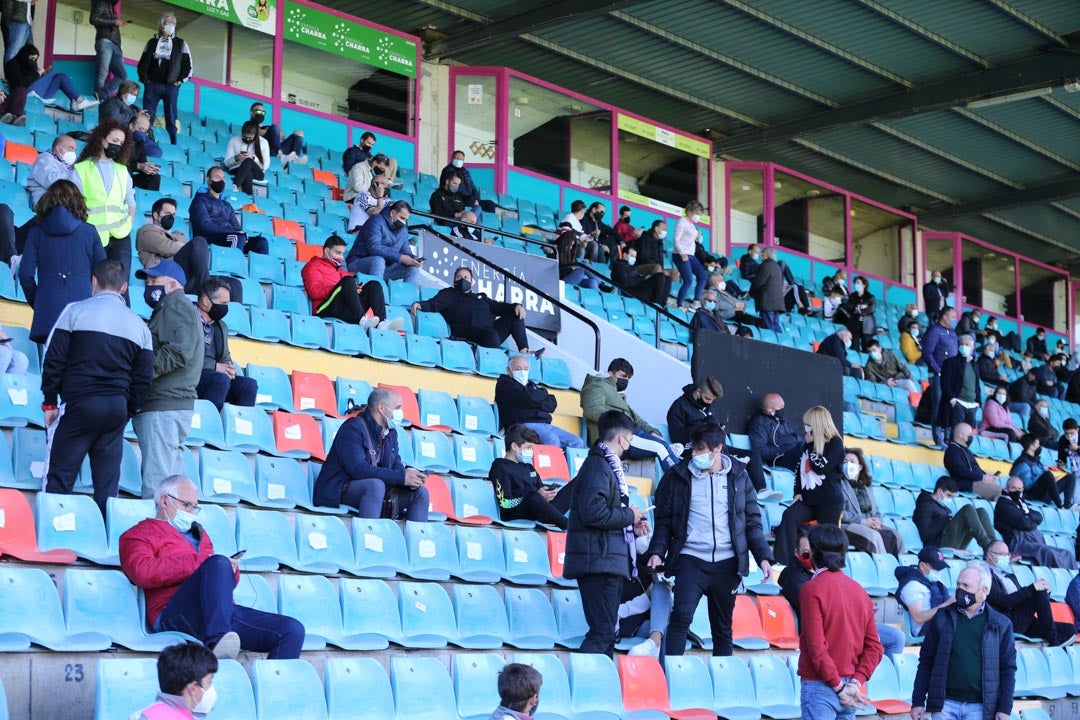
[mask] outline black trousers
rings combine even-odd
[[[483,347],[498,348],[508,337],[512,336],[519,351],[529,347],[524,321],[513,315],[508,315],[497,318],[492,327],[478,327],[470,328],[466,331],[458,334],[461,338],[475,343]]]
[[[380,321],[386,318],[385,300],[381,282],[365,282],[358,292],[356,277],[348,276],[341,279],[333,291],[329,300],[315,314],[321,318],[333,318],[357,325],[369,308]]]
[[[1054,622],[1052,615],[1050,594],[1046,592],[1035,592],[1032,597],[1011,609],[1008,614],[1013,623],[1015,633],[1045,640],[1055,645],[1077,631],[1074,626],[1064,623],[1058,623]]]
[[[663,272],[649,276],[633,287],[631,291],[633,295],[646,302],[664,306],[671,291],[672,279]]]
[[[533,492],[526,496],[518,506],[507,511],[501,516],[505,520],[531,520],[558,527],[566,531],[567,526],[567,520],[565,516],[570,504],[571,486],[569,482],[560,489],[553,500],[549,501],[545,499],[537,492]]]
[[[16,249],[16,230],[14,224],[14,214],[10,207],[6,204],[0,204],[0,261],[10,265],[11,257],[17,254]]]
[[[242,230],[238,230],[234,235],[243,236],[244,242],[239,247],[244,254],[256,253],[265,255],[269,253],[269,242],[264,236],[258,236],[246,235]],[[206,234],[206,240],[210,244],[227,247],[232,247],[237,246],[230,239],[234,234]]]
[[[624,579],[615,575],[604,574],[594,574],[578,577],[578,584],[581,595],[583,609],[589,629],[578,652],[605,655],[612,658],[617,637],[618,611]]]
[[[251,158],[247,158],[231,171],[235,183],[243,193],[251,195],[253,190],[253,180],[259,180],[260,181],[264,179],[264,173],[262,169],[255,160]]]
[[[201,237],[194,237],[183,245],[172,258],[184,271],[187,281],[185,285],[185,293],[198,295],[209,277],[210,252],[207,241]],[[236,302],[241,302],[234,293],[230,293],[231,299]]]
[[[1076,480],[1074,474],[1068,473],[1059,480],[1055,480],[1053,474],[1047,470],[1038,478],[1026,494],[1029,499],[1051,503],[1058,507],[1071,507],[1074,501],[1074,493]]]
[[[744,463],[748,475],[754,488],[759,492],[766,488],[766,482],[764,477],[762,460],[760,454],[751,450],[743,450],[727,446],[726,453],[740,462],[747,461]]]
[[[131,273],[132,250],[130,234],[121,238],[111,237],[105,247],[106,258],[120,262],[124,269],[124,274],[130,281]],[[123,295],[125,301],[130,308],[129,293],[126,290]]]
[[[46,492],[68,494],[72,492],[84,457],[89,454],[94,490],[94,499],[104,518],[108,498],[117,496],[118,492],[123,451],[123,431],[128,418],[128,400],[122,396],[105,396],[66,403],[63,414],[58,421],[51,447],[46,487]]]
[[[794,554],[799,529],[802,524],[815,520],[820,524],[839,525],[843,507],[843,502],[827,505],[810,506],[800,500],[791,504],[783,513],[781,523],[777,529],[774,547],[774,556],[787,558]]]
[[[672,612],[669,623],[667,639],[667,655],[680,656],[684,654],[689,627],[701,598],[703,594],[707,599],[714,656],[729,656],[733,655],[732,634],[732,620],[736,592],[741,580],[738,570],[738,561],[735,557],[715,562],[707,561],[684,554],[678,560]]]

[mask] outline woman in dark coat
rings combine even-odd
[[[92,295],[91,275],[94,267],[107,258],[96,229],[85,221],[88,213],[82,193],[73,182],[58,179],[42,197],[37,206],[37,225],[30,231],[19,269],[19,279],[28,302],[34,311],[30,332],[30,339],[41,344],[46,341],[57,319],[67,304],[88,298]]]
[[[863,352],[867,352],[869,344],[874,338],[877,330],[875,315],[876,302],[874,296],[868,291],[868,282],[865,277],[859,276],[854,279],[852,292],[842,306],[847,315],[847,327],[855,338],[861,338],[860,347]]]

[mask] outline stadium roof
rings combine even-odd
[[[1080,265],[1080,84],[1080,0],[562,0],[540,3],[517,0],[344,0],[335,7],[398,29],[432,37],[423,28],[435,29],[437,39],[426,44],[424,57],[477,66],[507,66],[697,134],[709,130],[719,156],[776,162],[920,215],[925,228],[961,231],[1048,262]]]

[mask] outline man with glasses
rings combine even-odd
[[[210,537],[198,521],[200,511],[197,488],[191,479],[182,475],[171,475],[160,482],[155,493],[156,515],[139,523],[121,535],[119,544],[121,568],[133,584],[145,590],[147,623],[155,632],[172,631],[183,632],[200,639],[220,658],[235,658],[241,649],[268,653],[268,659],[294,659],[300,656],[305,634],[304,626],[293,618],[234,604],[233,592],[240,579],[239,559],[243,550],[232,557],[216,554]]]

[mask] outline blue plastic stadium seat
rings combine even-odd
[[[404,361],[408,354],[404,338],[397,331],[370,329],[371,352],[372,356],[378,359],[389,361]]]
[[[573,709],[578,713],[613,715],[618,718],[628,718],[622,702],[622,691],[617,670],[612,659],[604,655],[594,654],[572,653],[569,657],[569,676]]]
[[[477,359],[477,372],[481,375],[489,377],[498,377],[506,372],[508,358],[505,350],[501,348],[494,348],[476,347]]]
[[[222,451],[205,448],[200,453],[200,474],[202,478],[201,496],[212,502],[234,504],[242,500],[257,504],[259,500],[253,469],[245,456],[239,451]]]
[[[449,596],[439,583],[406,581],[398,583],[398,608],[401,619],[402,632],[405,637],[416,636],[428,638],[432,636],[445,639],[446,642],[456,643],[459,639],[452,605]]]
[[[491,528],[460,525],[455,528],[455,539],[458,556],[458,576],[465,581],[480,583],[500,583],[505,570],[505,565],[500,540]]]
[[[294,536],[294,530],[285,514],[277,511],[254,510],[239,506],[236,512],[236,541],[239,548],[248,551],[240,561],[241,569],[259,572],[271,572],[281,565],[305,572],[316,572],[324,574],[333,574],[338,569],[328,564],[301,565],[298,559]]]
[[[144,659],[103,659],[98,661],[96,670],[94,712],[94,720],[109,720],[113,718],[128,718],[138,713],[148,705],[160,690],[157,672],[157,662],[155,658]]]
[[[372,389],[371,385],[367,381],[350,379],[339,376],[335,382],[335,392],[338,403],[338,414],[342,416],[346,415],[352,407],[357,407],[365,405]]]
[[[281,409],[294,412],[291,381],[285,371],[278,367],[248,364],[246,368],[246,376],[258,382],[258,393],[256,397],[256,406],[269,410]]]
[[[401,530],[395,521],[387,519],[354,518],[352,520],[352,533],[354,552],[354,566],[356,574],[367,577],[390,578],[399,573],[407,573],[410,569],[408,554],[404,538]]]
[[[460,431],[465,433],[492,436],[498,435],[498,428],[492,405],[485,399],[471,396],[459,395],[457,399],[457,404],[459,413],[457,426]]]
[[[686,710],[698,708],[712,708],[714,699],[711,684],[711,678],[709,668],[701,657],[692,655],[668,656],[664,664],[670,707],[676,710]]]
[[[911,709],[910,702],[911,692],[903,692],[899,685],[896,669],[891,659],[885,655],[866,684],[865,692],[870,698],[875,708],[884,714],[896,714],[909,713]]]
[[[713,657],[709,659],[713,700],[709,707],[714,708],[719,715],[730,720],[757,720],[761,718],[753,680],[746,662],[741,657]]]
[[[504,553],[507,571],[506,576],[510,582],[525,585],[545,585],[551,578],[550,567],[548,561],[546,544],[540,535],[532,531],[515,531],[505,530],[503,534]]]
[[[442,359],[439,343],[434,338],[420,335],[405,334],[406,361],[411,364],[423,367],[436,367],[441,363]]]
[[[443,338],[438,342],[441,353],[440,359],[438,363],[441,368],[454,372],[468,373],[472,374],[477,372],[476,359],[473,353],[472,346],[465,342]]]
[[[327,660],[324,669],[325,695],[329,720],[346,720],[359,717],[391,720],[395,715],[393,695],[387,673],[377,659],[369,657],[335,657]]]
[[[487,438],[474,435],[454,435],[455,469],[458,474],[476,477],[486,477],[494,459],[491,446]]]
[[[307,567],[328,566],[336,567],[340,571],[352,571],[354,564],[352,542],[345,524],[341,518],[324,515],[298,514],[294,517],[297,552],[300,564]]]
[[[242,251],[236,248],[214,245],[210,245],[210,271],[216,275],[225,275],[245,279],[248,275],[248,264]]]
[[[567,448],[566,451],[569,473],[572,478],[577,476],[581,466],[588,454],[588,450],[583,448]]]
[[[4,373],[0,377],[0,426],[9,427],[24,427],[29,424],[38,427],[44,427],[44,414],[40,407],[44,399],[41,389],[41,376],[32,374],[14,375]]]
[[[381,580],[363,580],[341,579],[339,583],[343,618],[343,629],[346,634],[353,636],[369,635],[380,636],[398,645],[417,648],[435,648],[446,647],[446,638],[427,634],[410,637],[403,636],[397,601],[392,590]]]
[[[318,317],[306,314],[294,313],[290,317],[291,325],[291,339],[289,343],[295,346],[313,349],[329,349],[331,343],[326,321]]]
[[[499,694],[491,681],[502,669],[506,662],[500,655],[493,653],[472,653],[470,654],[455,654],[452,659],[452,672],[458,717],[464,720],[484,720],[491,715],[489,709],[492,703],[499,703]]]
[[[244,337],[251,337],[250,315],[246,306],[236,302],[229,302],[229,310],[227,314],[228,320],[227,324],[230,335],[238,335]],[[134,300],[136,296],[132,293],[132,299]]]
[[[775,656],[764,656],[754,655],[749,658],[750,671],[762,714],[778,720],[801,718],[799,697],[792,682],[791,675],[781,659]]]
[[[420,426],[426,428],[434,428],[438,427],[447,428],[456,432],[462,432],[458,420],[459,413],[457,405],[452,397],[446,392],[422,389],[417,392],[417,399],[419,411]]]
[[[409,574],[414,577],[446,582],[451,574],[457,575],[458,571],[456,547],[447,526],[440,523],[406,521],[405,526],[405,539],[409,560]]]
[[[491,482],[478,478],[454,478],[451,482],[451,493],[454,505],[455,515],[459,518],[471,518],[476,517],[489,518],[497,524],[515,528],[530,529],[534,527],[535,523],[529,520],[513,520],[505,521],[500,518]]]
[[[144,519],[155,516],[156,511],[153,499],[134,499],[110,498],[107,502],[107,512],[106,523],[108,542],[108,553],[118,557],[119,536],[125,531]]]
[[[862,586],[871,597],[885,597],[889,594],[888,590],[882,587],[878,581],[877,568],[869,554],[862,552],[848,552],[845,571],[848,575]]]
[[[442,432],[413,429],[411,433],[415,466],[421,470],[439,473],[446,473],[454,469],[454,458],[453,447],[448,437]]]
[[[366,331],[357,325],[340,322],[334,322],[330,324],[332,338],[330,348],[331,352],[353,356],[371,354],[370,342]]]
[[[575,589],[557,589],[551,591],[551,601],[557,625],[557,633],[554,637],[556,644],[571,649],[577,649],[588,631],[579,591]]]
[[[458,720],[455,708],[454,689],[449,673],[440,658],[413,656],[393,657],[390,661],[390,678],[398,718],[416,718],[420,720]]]
[[[511,641],[508,643],[518,647],[542,649],[553,647],[555,639],[559,637],[560,630],[557,624],[555,614],[551,604],[544,592],[536,588],[521,588],[506,586],[504,590],[504,600]]]
[[[99,509],[93,499],[85,495],[38,492],[35,499],[36,505],[35,509],[38,548],[43,551],[65,549],[73,551],[80,557],[102,565],[119,565],[119,556],[110,552],[103,518]]]
[[[1054,686],[1052,682],[1049,663],[1046,656],[1037,647],[1018,648],[1017,655],[1017,665],[1023,667],[1023,673],[1017,673],[1016,696],[1037,697],[1049,700],[1056,700],[1065,697],[1067,691],[1063,688]],[[1024,681],[1020,680],[1022,674]]]
[[[202,399],[196,399],[191,425],[186,441],[187,446],[196,447],[207,445],[218,448],[226,447],[224,437],[221,415],[212,402]]]
[[[572,384],[569,368],[565,361],[559,358],[545,356],[540,358],[541,373],[543,384],[556,388],[569,389]]]
[[[255,407],[245,407],[225,404],[223,411],[223,422],[226,445],[232,449],[252,453],[261,451],[273,455],[279,455],[270,418],[262,409]]]
[[[295,618],[304,625],[306,633],[304,644],[304,650],[320,650],[330,644],[343,649],[355,651],[386,649],[389,643],[386,638],[378,634],[346,635],[344,631],[341,608],[337,590],[326,577],[312,575],[287,574],[278,579],[278,592],[279,612],[283,615]]]
[[[510,634],[502,599],[496,589],[490,585],[475,585],[455,584],[452,589],[452,601],[457,623],[455,644],[470,649],[500,649]]]
[[[252,663],[251,688],[254,694],[254,712],[260,718],[283,717],[308,720],[325,720],[327,713],[323,687],[315,668],[307,661],[302,659],[282,660],[257,659]]]
[[[136,590],[123,573],[117,570],[94,570],[82,568],[70,568],[64,573],[63,606],[68,633],[104,633],[116,644],[137,652],[159,652],[167,646],[181,642],[198,640],[180,632],[147,633]]]
[[[252,307],[249,310],[251,333],[252,338],[260,341],[278,343],[276,342],[288,343],[291,339],[291,331],[288,318],[285,314],[277,310],[271,310]]]
[[[0,567],[0,650],[25,650],[33,643],[54,651],[79,652],[105,650],[113,644],[108,636],[98,631],[70,633],[66,627],[56,587],[47,573],[37,568]]]

